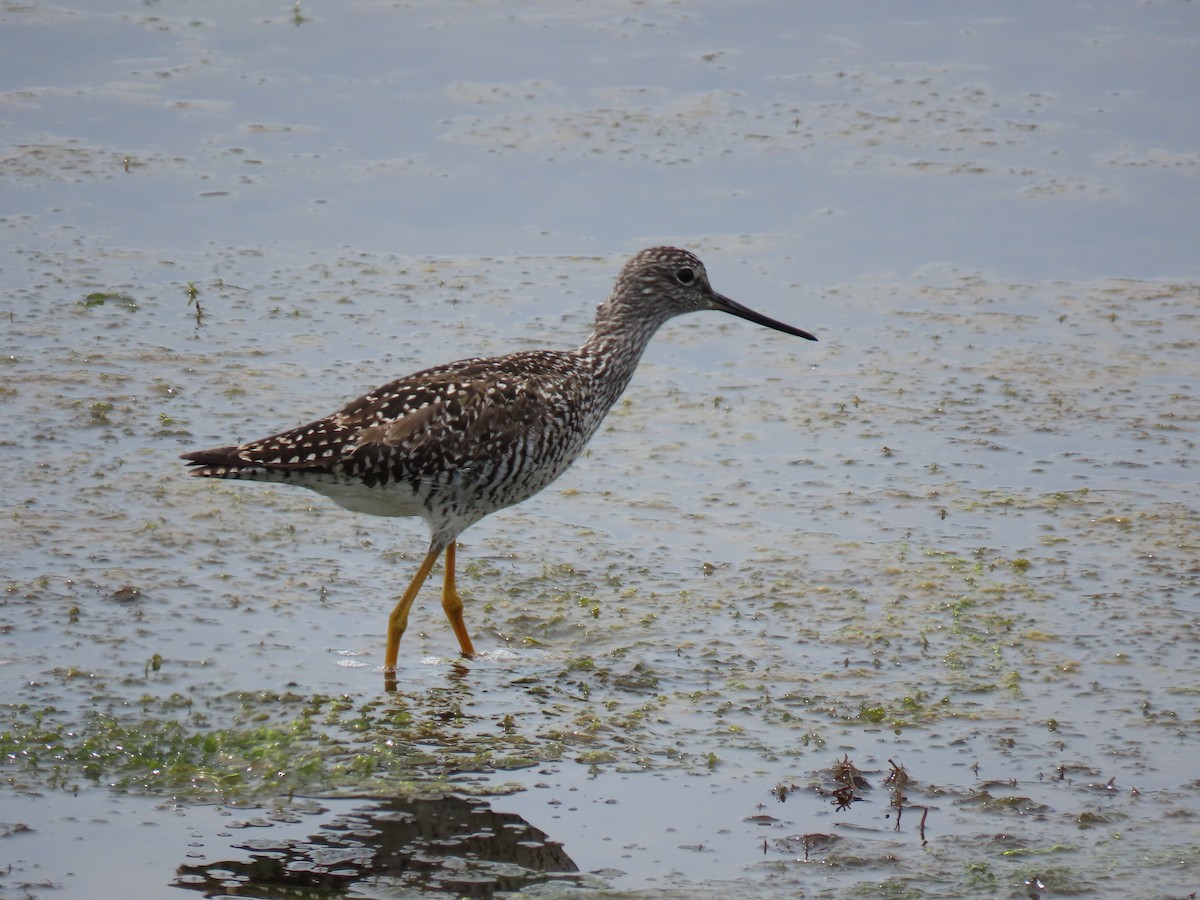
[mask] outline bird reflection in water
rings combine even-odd
[[[493,811],[484,800],[447,796],[382,801],[336,817],[307,840],[254,838],[230,846],[247,852],[249,858],[185,864],[178,868],[174,886],[203,891],[206,895],[277,896],[309,897],[339,895],[357,886],[447,891],[461,897],[482,898],[552,880],[576,881],[578,868],[559,844],[515,814]]]

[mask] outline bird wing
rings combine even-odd
[[[497,462],[520,445],[524,447],[538,443],[555,416],[557,401],[564,394],[552,368],[547,370],[545,354],[540,352],[537,365],[527,365],[523,353],[496,359],[467,360],[393,382],[352,403],[330,418],[355,433],[340,459],[347,470],[369,481],[377,470],[385,481],[437,476],[458,467],[469,467],[483,460]]]
[[[194,474],[249,474],[249,470],[281,472],[339,471],[362,478],[368,485],[446,471],[447,460],[468,463],[473,459],[495,457],[499,449],[522,440],[534,440],[547,423],[562,419],[562,392],[550,352],[536,351],[497,358],[472,358],[436,367],[392,381],[356,399],[329,416],[289,430],[242,444],[189,452],[182,457],[199,468]]]

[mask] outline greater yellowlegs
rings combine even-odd
[[[420,516],[431,529],[430,547],[389,617],[384,671],[386,684],[393,685],[399,646],[415,598],[438,558],[444,554],[443,608],[466,656],[474,654],[455,580],[456,539],[464,530],[489,514],[528,499],[559,477],[580,454],[629,382],[649,340],[665,321],[682,313],[715,309],[811,341],[815,336],[755,312],[712,290],[702,261],[685,250],[660,246],[638,252],[623,268],[608,299],[599,306],[592,335],[577,349],[524,351],[498,357],[466,359],[421,371],[377,388],[323,419],[260,440],[183,454],[195,476],[293,484],[319,492],[348,510],[380,516]]]

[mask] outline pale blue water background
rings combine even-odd
[[[476,780],[519,781],[526,791],[496,799],[560,841],[603,886],[649,896],[751,885],[759,895],[1184,896],[1197,883],[1200,9],[1193,3],[41,3],[0,9],[0,329],[6,599],[0,608],[0,696],[14,721],[52,705],[65,717],[174,691],[217,706],[228,690],[376,697],[384,613],[424,544],[419,524],[344,516],[313,498],[182,479],[181,449],[243,439],[326,412],[372,384],[421,366],[474,353],[578,342],[622,261],[638,247],[673,241],[697,249],[720,291],[821,336],[814,347],[710,315],[670,324],[649,352],[642,372],[590,455],[541,498],[487,522],[468,535],[484,577],[463,578],[471,623],[485,657],[473,664],[467,704],[486,734],[507,714],[532,732],[653,706],[652,722],[629,745],[598,737],[605,765],[573,746],[558,764]],[[120,896],[163,897],[186,846],[222,858],[213,811],[87,787],[76,796],[12,769],[0,819],[0,896],[96,897],[98,884],[124,883]],[[821,798],[776,803],[770,789],[806,782],[843,754],[883,774],[895,756],[915,777],[931,812],[931,850],[908,829],[895,837],[875,802],[838,816]],[[452,647],[434,597],[406,641],[407,698],[417,707],[445,686]],[[969,598],[999,678],[1021,674],[1021,694],[960,683],[953,619],[939,612]],[[587,703],[572,687],[531,696],[527,680],[561,685],[570,660],[654,672],[663,699],[596,685]],[[899,733],[828,713],[929,692],[955,712]],[[801,861],[788,837],[813,831],[843,834],[842,856]],[[1010,780],[1031,800],[1019,813],[982,809],[971,798]],[[81,308],[91,290],[122,291],[137,303]],[[126,584],[143,591],[136,618],[109,597]],[[936,565],[944,556],[979,562],[959,583]],[[206,318],[197,328],[186,284],[199,287]],[[587,590],[603,615],[595,620],[572,593]],[[960,665],[987,683],[987,656]],[[1055,766],[1080,766],[1074,783],[1054,780]]]

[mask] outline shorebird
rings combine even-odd
[[[813,334],[762,315],[712,290],[703,262],[687,250],[657,246],[635,254],[623,268],[608,299],[599,306],[591,336],[577,349],[523,351],[491,358],[471,358],[433,367],[385,384],[322,419],[262,439],[183,454],[194,476],[290,484],[311,489],[349,510],[379,516],[415,516],[423,518],[431,531],[429,548],[407,588],[389,615],[384,670],[386,687],[393,688],[399,648],[413,602],[439,557],[444,555],[443,608],[465,656],[475,655],[454,576],[457,539],[465,529],[492,513],[530,498],[557,479],[580,454],[627,386],[650,339],[666,321],[679,314],[707,310],[721,311],[785,333],[815,341]]]

